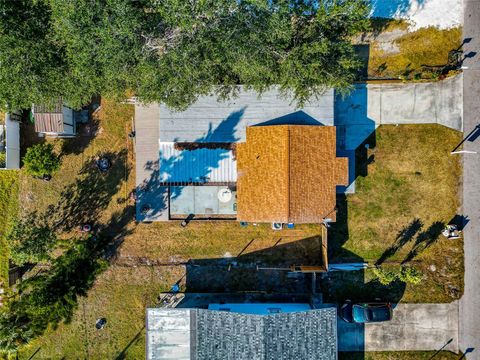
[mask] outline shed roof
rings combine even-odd
[[[336,219],[336,185],[348,185],[348,158],[336,158],[336,127],[329,126],[275,125],[277,126],[256,126],[247,128],[247,141],[237,145],[238,180],[237,184],[238,206],[238,219],[242,221],[260,222],[307,223],[319,223],[325,218]]]
[[[54,102],[49,104],[33,104],[33,111],[35,123],[35,132],[56,133],[64,133],[64,126],[63,103],[62,99],[59,99]]]
[[[267,315],[253,315],[201,309],[163,309],[147,309],[147,359],[198,359],[219,360],[235,358],[239,360],[248,359],[277,360],[304,359],[333,360],[337,358],[336,308],[332,308]]]

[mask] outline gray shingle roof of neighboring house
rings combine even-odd
[[[254,315],[202,309],[147,309],[147,359],[151,359],[240,360],[279,360],[302,359],[333,360],[337,359],[337,339],[336,308],[326,308],[315,310],[299,312],[264,315]]]

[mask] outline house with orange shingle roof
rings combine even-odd
[[[220,102],[213,96],[200,97],[194,104],[184,111],[178,112],[159,104],[147,105],[136,104],[135,126],[136,133],[137,221],[165,221],[189,218],[204,219],[235,219],[242,222],[293,223],[319,223],[336,220],[336,200],[337,186],[349,186],[349,158],[337,156],[338,138],[333,116],[334,98],[333,89],[329,89],[321,96],[305,105],[302,109],[295,108],[290,99],[284,97],[275,89],[265,92],[260,96],[252,90],[242,89],[234,100]]]
[[[253,222],[294,223],[322,223],[326,218],[336,221],[336,185],[348,185],[348,158],[336,156],[336,128],[332,126],[298,125],[273,125],[271,126],[255,126],[247,128],[246,142],[237,144],[237,200],[238,206],[237,217],[240,221]]]

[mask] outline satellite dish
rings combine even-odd
[[[218,195],[217,195],[220,202],[224,203],[228,203],[232,198],[232,194],[233,195],[231,190],[227,188],[223,188],[218,191]]]

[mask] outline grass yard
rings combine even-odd
[[[133,203],[128,197],[134,186],[132,142],[127,141],[134,107],[104,102],[93,131],[97,136],[87,136],[85,129],[81,130],[84,135],[76,139],[51,140],[62,157],[62,167],[49,183],[20,173],[20,198],[22,202],[22,215],[36,211],[54,226],[68,240],[82,222],[91,222],[104,233],[109,233],[120,245],[110,267],[100,275],[86,297],[80,296],[71,323],[60,323],[57,328],[52,327],[42,336],[20,351],[20,359],[27,359],[38,350],[35,359],[88,357],[93,358],[144,358],[144,333],[145,307],[155,305],[159,293],[169,290],[174,283],[180,280],[183,290],[202,291],[200,284],[210,284],[205,279],[209,276],[223,292],[227,285],[218,275],[228,273],[224,261],[230,257],[240,255],[237,261],[252,267],[259,259],[265,264],[273,263],[279,265],[285,262],[314,263],[319,260],[313,250],[319,250],[319,225],[296,226],[295,230],[271,231],[269,225],[250,226],[242,229],[236,222],[193,222],[186,228],[181,228],[178,222],[163,224],[136,224],[133,217]],[[233,269],[229,281],[232,292],[247,287],[250,291],[258,273],[253,270]],[[104,176],[95,169],[94,158],[100,154],[108,156],[113,162],[113,168]],[[97,317],[107,317],[108,327],[102,332],[95,331],[94,324]],[[184,266],[187,261],[203,262],[206,272],[190,271],[186,277],[186,268],[195,270],[197,265]],[[280,281],[277,277],[266,274],[266,278]],[[32,143],[40,140],[31,134]],[[66,241],[62,246],[69,248]]]
[[[379,126],[375,135],[375,142],[357,164],[357,168],[364,169],[369,175],[357,177],[355,194],[349,195],[340,203],[340,210],[344,217],[332,226],[329,236],[330,261],[364,260],[372,264],[381,264],[386,267],[397,267],[402,263],[413,265],[425,273],[421,285],[409,285],[399,294],[395,294],[396,300],[407,302],[449,302],[460,297],[463,290],[463,244],[461,240],[447,240],[440,233],[445,224],[449,223],[460,210],[458,190],[461,168],[458,157],[448,154],[461,140],[461,133],[438,125]],[[329,290],[334,298],[358,287],[359,283],[368,283],[374,278],[370,270],[361,277],[354,273],[334,274]],[[373,289],[363,286],[367,293]],[[380,289],[384,294],[386,289]]]
[[[62,168],[49,183],[29,177],[22,173],[20,177],[21,213],[36,211],[45,215],[67,238],[82,221],[90,221],[112,237],[119,246],[109,268],[99,275],[86,297],[79,297],[71,322],[49,328],[45,334],[20,351],[20,359],[27,359],[35,353],[35,359],[64,358],[117,358],[136,359],[144,357],[145,337],[144,333],[145,307],[155,305],[159,294],[178,281],[186,291],[226,291],[266,289],[283,281],[275,272],[257,272],[253,270],[257,264],[315,263],[320,230],[318,225],[296,226],[294,230],[272,231],[268,225],[241,227],[236,222],[193,222],[181,229],[178,222],[169,223],[135,224],[133,217],[133,203],[128,197],[134,186],[132,144],[127,141],[133,109],[127,105],[116,105],[104,100],[99,117],[95,137],[85,136],[75,140],[53,140],[55,146],[62,155]],[[438,126],[379,127],[375,146],[361,159],[365,166],[368,157],[375,156],[375,161],[368,166],[368,175],[357,180],[357,194],[348,197],[346,202],[340,203],[340,209],[347,217],[339,216],[339,223],[332,228],[329,239],[331,259],[364,258],[374,263],[395,241],[398,232],[418,217],[422,223],[420,234],[437,221],[447,221],[455,214],[458,203],[456,196],[460,167],[456,160],[448,156],[448,152],[460,138],[460,134]],[[406,288],[402,301],[449,300],[444,291],[443,281],[461,287],[461,243],[437,241],[416,255],[413,260],[423,270],[432,264],[436,264],[436,272],[428,274],[423,286]],[[115,164],[106,175],[98,174],[93,159],[99,154],[107,154]],[[385,264],[398,262],[408,255],[417,237],[386,259]],[[340,279],[344,289],[355,291],[368,280],[368,272],[367,279]],[[99,317],[107,317],[107,327],[101,331],[94,330],[94,322]],[[226,270],[233,256],[243,269]],[[330,297],[340,297],[333,284]],[[446,269],[447,260],[454,264]]]
[[[197,259],[214,259],[241,255],[248,260],[249,254],[254,254],[257,258],[263,256],[268,263],[277,264],[282,263],[287,257],[300,259],[297,254],[303,255],[303,259],[308,260],[309,255],[304,249],[310,249],[315,247],[320,233],[320,225],[304,225],[298,226],[293,230],[272,231],[269,224],[260,224],[256,226],[251,225],[246,228],[241,228],[237,222],[200,222],[193,222],[186,228],[181,228],[178,223],[166,223],[138,224],[133,233],[127,236],[119,252],[120,259],[135,257],[146,257],[163,262],[172,263]],[[286,246],[294,254],[284,254]],[[312,265],[315,259],[311,259]]]
[[[35,211],[41,214],[47,214],[51,222],[66,220],[68,215],[80,225],[82,220],[103,223],[109,222],[113,214],[119,214],[128,207],[128,192],[133,183],[127,184],[132,166],[133,153],[131,143],[127,145],[127,132],[130,128],[134,113],[133,106],[118,104],[104,100],[98,118],[87,127],[79,129],[80,135],[73,139],[60,139],[50,140],[61,157],[62,165],[60,171],[54,175],[50,183],[32,177],[22,172],[20,178],[20,198],[23,214]],[[105,175],[100,174],[95,165],[95,159],[100,155],[107,156],[113,163],[111,170]],[[43,141],[33,133],[33,125],[30,125],[30,143]],[[63,229],[72,230],[74,224],[65,224]],[[52,213],[52,206],[56,206],[56,211]]]
[[[144,328],[145,308],[156,304],[158,294],[163,291],[168,290],[173,280],[181,275],[175,268],[163,269],[158,269],[147,267],[134,268],[118,266],[113,266],[100,276],[86,298],[81,298],[74,317],[70,324],[60,324],[57,329],[51,329],[43,336],[22,349],[20,353],[20,359],[28,359],[36,352],[34,359],[81,359],[145,359],[145,335]],[[107,325],[102,331],[95,330],[95,320],[104,316],[107,320]]]
[[[8,245],[6,242],[5,235],[8,229],[9,224],[16,214],[18,207],[18,172],[14,170],[2,170],[0,173],[0,214],[3,214],[0,218],[0,288],[2,284],[8,284],[8,267],[9,263],[8,260],[9,256]]]
[[[448,55],[451,50],[456,50],[460,48],[462,39],[462,31],[460,27],[442,30],[435,27],[422,28],[412,32],[408,32],[408,24],[404,21],[387,21],[378,20],[372,25],[373,30],[358,40],[359,48],[359,54],[368,65],[368,78],[391,78],[407,80],[435,80],[439,78],[438,70],[448,63]]]

